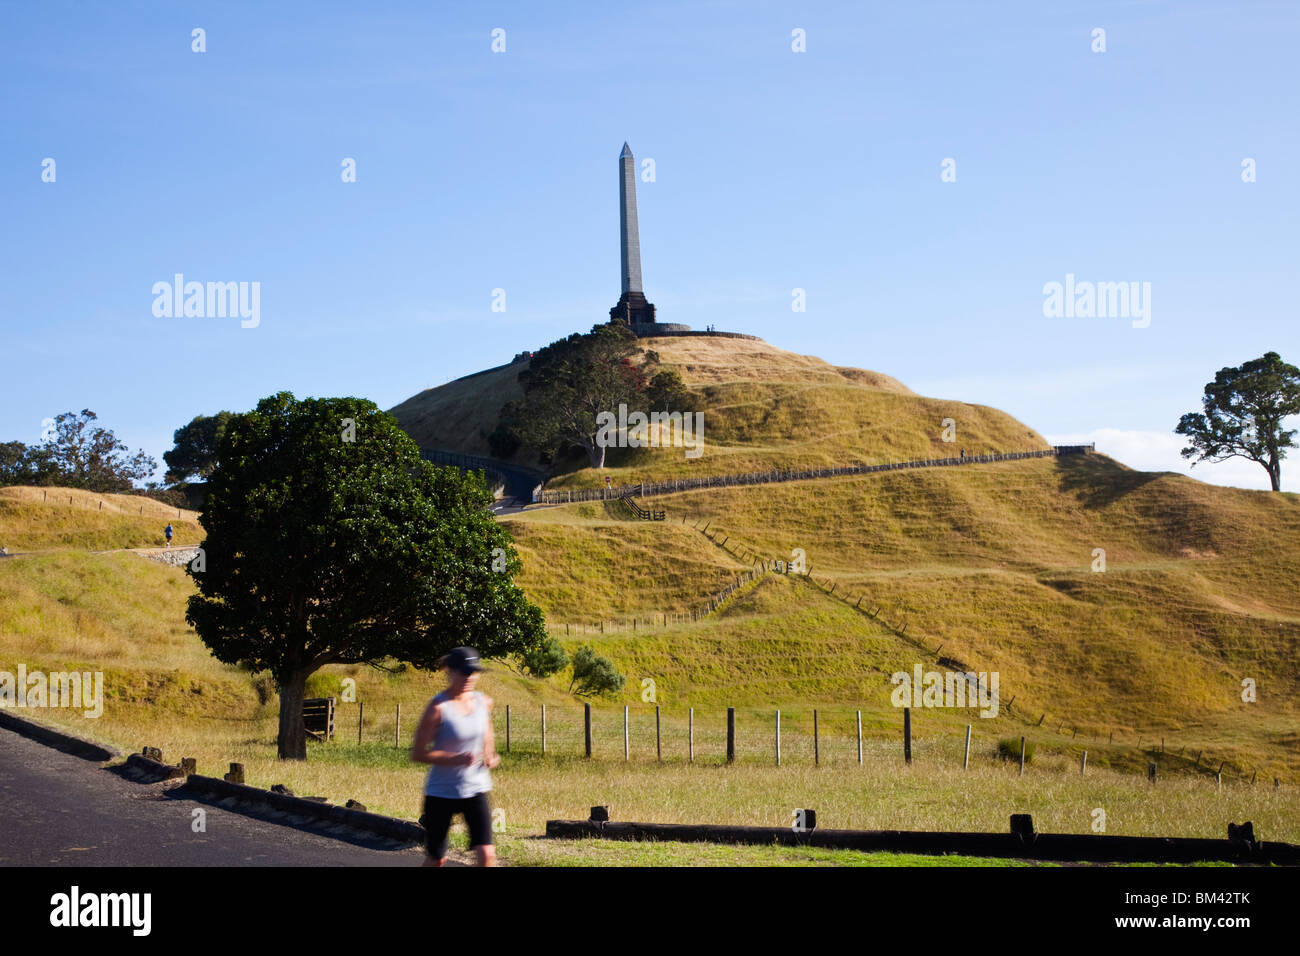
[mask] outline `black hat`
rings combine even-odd
[[[483,670],[478,653],[475,649],[468,647],[457,647],[450,651],[445,659],[448,667],[464,674],[474,673]]]

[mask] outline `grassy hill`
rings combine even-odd
[[[970,454],[1035,450],[1049,447],[1040,435],[1005,413],[989,407],[917,396],[896,380],[875,372],[831,365],[817,358],[785,351],[762,341],[716,337],[665,337],[639,340],[643,348],[656,352],[663,367],[677,369],[704,411],[704,453],[688,460],[681,449],[611,449],[606,472],[586,468],[585,457],[564,462],[548,488],[598,487],[609,472],[615,483],[700,475],[733,474],[777,468],[800,469],[857,463],[956,455],[962,447]],[[526,363],[521,361],[427,390],[390,410],[421,446],[485,455],[490,453],[486,438],[495,426],[500,406],[522,394],[516,378]],[[956,441],[942,441],[942,422],[950,417],[956,425]],[[523,464],[536,464],[525,449],[517,458]]]
[[[98,493],[60,487],[21,487],[0,487],[0,545],[13,552],[68,548],[98,550],[164,546],[163,531],[168,523],[173,526],[176,544],[197,544],[202,536],[197,512],[179,509],[143,496]]]
[[[1162,735],[1193,752],[1208,749],[1245,765],[1293,773],[1300,767],[1297,659],[1300,648],[1300,505],[1295,496],[1212,487],[1178,475],[1136,473],[1102,456],[1089,455],[685,493],[655,499],[670,515],[665,526],[592,517],[596,503],[541,510],[507,519],[526,561],[521,583],[555,622],[673,613],[717,590],[719,579],[697,572],[690,536],[707,521],[709,535],[729,546],[717,555],[720,572],[749,567],[732,550],[788,560],[794,547],[806,551],[813,582],[777,577],[728,609],[702,636],[697,626],[596,638],[611,656],[659,679],[661,690],[738,703],[869,700],[888,718],[886,672],[936,660],[908,643],[909,638],[977,669],[999,671],[1005,700],[1016,694],[1021,712],[1090,736],[1136,744]],[[647,566],[645,536],[657,536],[670,560],[658,574]],[[1241,680],[1253,677],[1261,691],[1255,704],[1241,701]],[[1106,572],[1091,571],[1096,547],[1106,549]],[[851,606],[860,597],[865,608],[881,608],[874,620]]]

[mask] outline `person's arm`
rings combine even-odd
[[[411,761],[419,763],[452,766],[469,766],[473,761],[473,755],[454,752],[433,750],[429,749],[441,720],[437,700],[430,702],[419,723],[410,754]]]
[[[495,750],[495,740],[492,719],[492,711],[493,703],[492,699],[484,695],[483,702],[487,709],[487,716],[484,740],[483,758],[485,767],[490,770],[496,768],[500,762],[500,757]]]

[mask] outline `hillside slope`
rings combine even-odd
[[[153,499],[134,495],[99,493],[61,487],[37,487],[12,486],[0,488],[0,545],[13,552],[68,548],[100,550],[162,546],[165,542],[163,530],[169,523],[173,526],[176,545],[197,544],[202,536],[197,512],[175,508]]]
[[[779,468],[796,469],[954,455],[964,448],[968,453],[1025,451],[1047,448],[1044,438],[1003,412],[989,407],[917,396],[896,380],[876,372],[832,365],[820,359],[782,350],[760,340],[700,336],[640,339],[641,348],[657,353],[661,366],[678,370],[704,414],[704,452],[697,458],[686,458],[683,449],[612,449],[604,472],[585,467],[585,457],[561,463],[548,488],[597,487],[608,473],[616,483],[696,475],[733,474]],[[402,426],[423,447],[489,455],[488,439],[503,403],[522,395],[516,378],[526,365],[521,361],[426,390],[390,410]],[[956,432],[952,442],[943,441],[944,419],[951,419]],[[525,464],[537,463],[524,449],[516,459]]]
[[[846,650],[820,653],[847,637],[856,648],[884,629],[895,638],[892,653],[933,668],[937,657],[908,645],[910,639],[976,669],[1000,672],[1004,697],[1084,733],[1128,740],[1165,735],[1182,747],[1215,748],[1247,765],[1300,770],[1300,668],[1300,500],[1293,496],[1210,486],[1179,475],[1136,473],[1098,454],[691,492],[654,498],[669,520],[655,525],[622,520],[611,503],[602,521],[597,502],[527,512],[507,519],[525,562],[520,584],[547,611],[553,630],[568,622],[660,615],[700,606],[732,574],[749,567],[753,555],[788,560],[799,547],[812,567],[812,583],[783,593],[784,607],[719,621],[716,632],[666,625],[596,639],[620,665],[633,661],[677,690],[758,705],[752,679],[767,621],[789,641],[784,664],[762,663],[774,690],[769,705],[787,707],[804,698],[831,704],[854,700],[887,714],[889,687],[863,669],[866,659]],[[701,572],[695,535],[716,551],[715,572]],[[813,607],[844,604],[848,617],[819,619]],[[1242,701],[1242,681],[1249,678],[1260,688],[1257,702]],[[695,653],[725,630],[737,638]],[[1105,572],[1093,571],[1098,548],[1105,550]]]

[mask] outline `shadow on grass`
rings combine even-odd
[[[1093,454],[1067,455],[1055,459],[1057,473],[1062,491],[1073,495],[1088,508],[1099,509],[1114,503],[1128,494],[1161,477],[1167,473],[1157,472],[1141,472],[1128,469],[1106,456]]]

